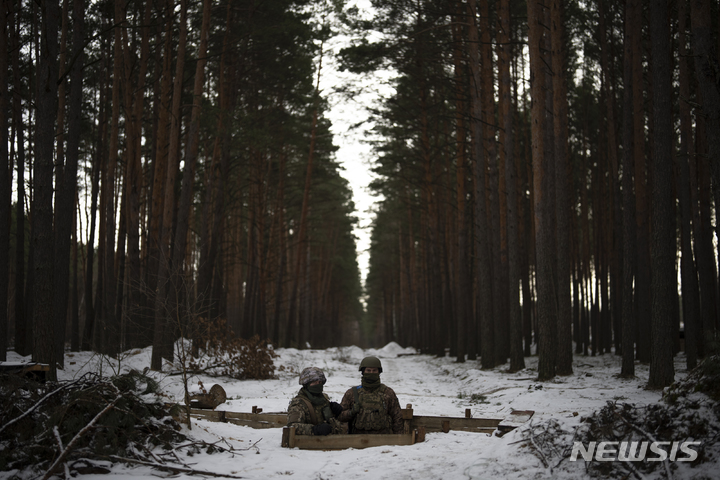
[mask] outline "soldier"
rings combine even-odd
[[[287,426],[296,426],[296,435],[323,435],[345,433],[347,427],[335,417],[342,412],[342,407],[336,402],[330,402],[328,396],[322,393],[326,378],[323,371],[316,367],[307,367],[301,373],[299,382],[303,387],[291,401],[288,408],[288,421]]]
[[[362,381],[360,386],[353,387],[346,392],[341,402],[343,412],[337,417],[341,422],[349,422],[350,433],[365,434],[388,434],[393,433],[398,434],[403,432],[403,422],[400,404],[394,391],[380,382],[379,374],[383,372],[380,360],[376,357],[370,356],[363,359],[359,369],[362,373]]]

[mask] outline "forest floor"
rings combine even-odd
[[[503,436],[455,431],[447,433],[428,433],[425,442],[409,446],[389,446],[339,451],[308,451],[281,447],[281,429],[256,429],[224,423],[195,420],[186,435],[211,443],[219,440],[238,449],[231,453],[197,453],[186,461],[196,469],[251,479],[451,479],[511,478],[515,479],[615,477],[716,479],[720,464],[720,449],[717,435],[705,438],[700,462],[659,462],[659,468],[644,472],[633,469],[598,470],[580,458],[570,461],[570,450],[590,418],[609,405],[631,405],[635,408],[659,404],[663,392],[647,390],[648,365],[636,364],[636,378],[619,379],[621,359],[616,355],[575,356],[572,375],[541,383],[536,380],[537,356],[526,358],[526,369],[508,374],[507,365],[490,370],[481,370],[477,361],[455,363],[454,358],[415,354],[415,350],[390,343],[383,348],[363,350],[355,346],[313,350],[277,349],[278,378],[270,380],[239,380],[201,376],[192,378],[192,387],[197,391],[199,381],[208,389],[217,382],[226,390],[228,400],[216,409],[249,413],[254,405],[266,412],[286,412],[290,400],[299,390],[298,373],[307,366],[321,367],[328,378],[325,391],[333,401],[339,401],[346,390],[359,383],[358,366],[364,355],[378,355],[383,363],[382,382],[395,390],[402,407],[412,403],[414,414],[462,417],[469,408],[474,418],[503,418],[513,410],[532,410],[536,412],[529,422]],[[68,353],[65,360],[66,368],[58,373],[61,380],[70,380],[90,371],[108,375],[132,369],[143,371],[150,363],[150,349],[127,352],[120,362],[90,352]],[[157,478],[171,475],[143,466],[132,466],[116,463],[109,466],[110,474],[82,475],[83,480]],[[182,402],[184,389],[180,376],[149,372],[158,381],[169,401]],[[676,356],[676,381],[687,377],[684,355]],[[0,478],[16,475],[23,479],[22,472],[0,472]],[[30,361],[9,352],[10,361]],[[191,478],[189,474],[180,473],[172,478]],[[708,424],[717,424],[717,418],[706,418]],[[714,416],[703,406],[701,415]],[[671,439],[681,442],[689,439],[684,436]],[[701,399],[701,404],[712,406],[712,402]]]

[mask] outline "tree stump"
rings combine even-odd
[[[226,401],[226,391],[218,384],[214,384],[208,393],[194,394],[190,396],[190,407],[200,409],[213,409]]]

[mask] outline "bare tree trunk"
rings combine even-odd
[[[465,161],[465,137],[463,92],[461,87],[463,75],[462,43],[461,32],[459,25],[459,15],[455,15],[453,31],[453,53],[456,100],[456,149],[457,211],[457,234],[456,275],[453,290],[456,304],[455,315],[456,348],[457,362],[464,362],[466,353],[466,339],[468,304],[469,296],[467,290],[468,281],[467,262],[468,256],[466,226]],[[461,11],[461,2],[456,4],[457,14]]]
[[[668,4],[666,0],[652,0],[650,7],[650,21],[653,64],[652,69],[654,80],[653,88],[654,142],[652,229],[652,339],[650,373],[648,387],[661,389],[671,384],[674,380],[672,336],[676,310],[677,285],[675,231],[675,198],[673,192],[673,124],[671,98],[672,94],[671,78],[672,74]]]
[[[25,143],[22,98],[25,97],[20,76],[14,75],[14,89],[16,93],[13,98],[13,123],[16,127],[17,143],[17,188],[16,220],[15,297],[15,351],[19,354],[24,356],[30,354],[32,350],[28,324],[32,321],[26,316],[25,303],[25,203]],[[17,15],[17,23],[15,12],[21,10],[14,4],[10,10],[10,24],[13,30],[12,55],[13,71],[19,71],[20,40],[20,26],[19,15]]]
[[[499,134],[501,154],[505,164],[505,183],[507,214],[507,238],[508,280],[507,287],[509,303],[508,308],[509,319],[510,371],[518,371],[525,367],[523,354],[522,333],[522,320],[520,306],[519,284],[520,280],[520,253],[518,227],[519,213],[518,208],[517,167],[514,153],[513,110],[511,94],[511,86],[510,63],[511,59],[510,14],[510,0],[501,0],[499,7],[499,26],[497,35],[498,45],[498,57],[499,95],[500,105],[499,114],[500,130]]]
[[[717,44],[713,42],[716,36],[713,32],[710,11],[710,3],[698,0],[691,0],[692,43],[699,86],[702,109],[704,115],[705,131],[708,147],[707,155],[715,190],[720,189],[720,87],[717,82],[717,69],[718,63]],[[715,275],[711,275],[710,270],[715,271],[715,261],[711,269],[710,265],[701,266],[701,294],[703,326],[704,350],[708,354],[712,342],[717,336],[717,294],[715,290],[717,283]],[[700,238],[701,246],[705,254],[704,260],[698,260],[699,266],[711,259],[713,250],[710,246],[708,241]]]
[[[220,111],[218,115],[217,130],[210,168],[207,177],[209,181],[205,193],[205,204],[203,208],[203,233],[201,237],[201,246],[199,271],[198,276],[198,294],[200,305],[199,311],[201,315],[207,315],[210,319],[212,283],[213,274],[221,240],[223,234],[225,203],[225,179],[228,175],[229,167],[228,143],[229,139],[226,115],[229,105],[230,90],[232,85],[227,75],[228,70],[233,68],[234,62],[230,61],[228,66],[228,52],[232,18],[232,2],[228,2],[226,17],[226,24],[218,76],[219,96]],[[193,349],[197,348],[197,342],[193,342]],[[235,78],[231,73],[230,78]]]
[[[171,90],[173,86],[172,68],[173,22],[174,0],[165,0],[165,28],[161,75],[158,102],[158,119],[154,165],[151,208],[148,237],[147,284],[154,321],[152,338],[153,352],[151,360],[151,369],[160,370],[164,344],[166,319],[162,310],[166,290],[160,291],[160,286],[166,288],[168,265],[168,229],[164,213],[174,209],[174,185],[177,172],[177,157],[169,158],[169,144],[176,141],[178,127],[173,128],[174,135],[168,133],[168,125],[172,117],[172,122],[179,122],[179,99],[171,105]],[[181,24],[175,70],[179,70],[181,79],[184,65],[186,30]],[[181,10],[181,18],[186,19],[186,9],[182,3]],[[166,185],[173,186],[166,193]],[[176,76],[176,82],[182,83]]]
[[[648,220],[650,216],[649,210],[647,188],[647,171],[645,151],[645,118],[643,102],[643,82],[641,81],[643,73],[642,42],[642,6],[637,4],[637,13],[633,15],[631,28],[634,32],[631,38],[632,42],[633,84],[634,162],[635,171],[634,175],[636,203],[637,261],[635,285],[636,331],[643,333],[636,337],[637,343],[637,358],[647,363],[650,359],[650,336],[651,328],[650,317],[651,313],[650,284],[651,280],[650,261],[649,227]]]
[[[100,100],[98,121],[99,127],[95,149],[93,156],[90,213],[90,220],[89,237],[87,243],[88,257],[85,276],[85,320],[81,343],[81,350],[89,350],[94,347],[99,348],[98,343],[93,341],[96,336],[96,312],[101,304],[102,284],[102,273],[98,271],[98,281],[96,297],[93,297],[93,287],[95,252],[95,234],[98,206],[98,199],[100,187],[100,179],[103,166],[104,139],[107,132],[107,115],[105,106],[108,92],[107,83],[103,77],[100,87]],[[97,251],[99,256],[104,249],[100,246]],[[98,262],[102,261],[98,257]]]
[[[122,2],[115,2],[114,19],[115,24],[114,33],[113,58],[112,111],[110,123],[109,156],[102,189],[105,211],[105,236],[99,239],[105,244],[104,256],[100,259],[103,272],[103,292],[102,311],[104,326],[102,338],[103,352],[111,355],[115,355],[120,352],[121,345],[120,338],[120,322],[116,315],[117,281],[115,266],[116,201],[115,194],[116,172],[119,156],[118,152],[119,147],[120,92],[122,77],[122,62],[121,29],[119,25],[125,21],[125,13],[122,7]]]
[[[551,8],[552,22],[552,46],[553,50],[552,61],[554,88],[553,87],[555,151],[555,212],[557,231],[556,243],[557,265],[556,293],[557,297],[557,358],[556,373],[560,375],[572,375],[572,339],[571,290],[570,286],[571,274],[571,257],[566,253],[570,251],[571,219],[571,210],[570,179],[568,163],[568,113],[565,62],[566,57],[565,48],[564,8],[562,0],[553,0]]]
[[[680,121],[680,149],[676,161],[678,168],[679,176],[677,183],[681,224],[681,278],[683,314],[687,368],[691,370],[697,366],[698,348],[698,321],[700,317],[700,307],[699,288],[695,256],[692,243],[692,209],[690,189],[690,157],[694,152],[694,147],[690,101],[691,95],[690,90],[689,53],[687,46],[688,40],[687,36],[689,8],[688,2],[682,1],[678,3],[679,29],[679,77],[680,99],[679,105]]]
[[[317,128],[318,114],[319,105],[316,103],[313,113],[313,118],[311,128],[310,144],[306,171],[300,222],[297,243],[296,263],[294,270],[293,283],[290,294],[290,303],[288,311],[288,319],[287,328],[291,332],[289,336],[291,343],[294,341],[298,346],[302,345],[302,329],[298,317],[298,295],[299,283],[302,276],[303,266],[305,258],[307,227],[310,195]],[[320,61],[317,74],[317,81],[315,91],[316,102],[318,102],[320,80],[321,78],[323,50],[324,45],[321,43],[319,55]]]
[[[0,7],[0,59],[0,361],[6,361],[7,355],[9,324],[8,314],[9,260],[11,211],[11,192],[12,170],[8,148],[8,120],[7,116],[9,112],[8,79],[8,26],[10,2],[4,1]]]
[[[192,203],[193,186],[199,146],[199,126],[207,58],[208,33],[210,20],[211,0],[203,0],[203,10],[202,25],[200,35],[200,45],[197,59],[194,83],[192,111],[185,148],[183,178],[177,212],[177,219],[170,274],[171,280],[169,286],[168,298],[170,308],[179,310],[173,319],[179,322],[183,327],[187,326],[186,322],[191,312],[183,312],[180,308],[180,299],[189,294],[186,290],[186,283],[183,279],[183,269],[187,246],[188,232]]]
[[[481,82],[480,86],[483,108],[481,120],[484,124],[484,135],[483,142],[487,157],[489,190],[487,190],[490,224],[490,240],[492,273],[493,277],[492,287],[493,297],[492,310],[494,330],[495,363],[504,364],[509,356],[509,331],[507,321],[508,296],[507,291],[506,252],[504,248],[504,205],[500,193],[504,188],[504,180],[499,173],[505,168],[499,165],[495,135],[496,130],[492,54],[492,44],[490,32],[490,16],[489,1],[481,0],[479,28],[480,30]]]
[[[611,272],[611,311],[615,336],[616,353],[620,354],[622,350],[622,314],[623,292],[622,284],[624,259],[623,221],[621,181],[619,176],[618,143],[616,132],[615,95],[615,84],[608,52],[609,48],[607,36],[605,0],[599,0],[598,5],[600,21],[599,23],[601,54],[602,87],[606,105],[607,133],[607,153],[610,166],[610,181],[612,185],[612,246],[610,250]]]
[[[78,230],[77,219],[79,216],[79,209],[75,208],[76,217],[74,218],[71,242],[71,268],[72,282],[70,288],[70,323],[71,327],[70,338],[70,350],[74,352],[80,351],[80,332],[79,313],[78,290],[78,245],[77,234]],[[74,204],[78,206],[77,192]],[[83,227],[81,223],[80,229]]]
[[[633,193],[634,153],[633,117],[634,113],[632,108],[634,91],[633,85],[635,81],[632,56],[634,52],[632,46],[634,41],[632,37],[640,32],[634,32],[634,18],[637,8],[637,0],[628,0],[625,9],[624,53],[623,78],[624,87],[623,113],[622,186],[623,208],[623,256],[622,345],[622,359],[621,376],[626,377],[633,377],[635,373],[634,365],[635,355],[635,307],[633,283],[637,255],[635,223],[636,214],[635,209],[635,198]]]
[[[179,144],[181,119],[180,108],[187,37],[187,0],[181,0],[180,30],[173,88],[172,103],[170,118],[171,126],[167,144],[169,144],[166,165],[163,190],[164,194],[157,206],[160,210],[161,222],[158,232],[158,262],[157,287],[155,301],[155,319],[151,365],[152,370],[161,370],[162,358],[172,359],[173,346],[169,338],[169,321],[175,306],[170,304],[169,293],[172,268],[170,246],[175,204],[175,182],[179,167]],[[165,55],[170,55],[171,49],[169,45],[172,40],[172,13],[174,9],[172,0],[168,0],[166,39]],[[163,74],[162,89],[169,89],[169,64]],[[157,161],[162,161],[160,152]],[[163,128],[161,132],[167,134],[167,130]],[[164,143],[161,136],[159,142]],[[164,94],[163,98],[170,98]],[[170,61],[167,57],[164,61]],[[158,169],[154,174],[158,175]]]
[[[538,377],[541,382],[551,379],[555,376],[556,360],[556,318],[554,281],[553,274],[552,211],[548,208],[552,205],[551,198],[552,192],[548,176],[548,161],[545,157],[546,70],[542,67],[550,62],[543,60],[543,49],[548,46],[544,40],[547,34],[543,31],[545,22],[544,4],[531,0],[528,4],[529,40],[530,48],[532,104],[531,116],[532,128],[532,148],[535,215],[536,272],[538,299],[537,307],[538,317]]]
[[[481,364],[484,369],[493,368],[496,364],[494,341],[494,323],[491,315],[493,298],[492,287],[492,276],[490,258],[490,247],[488,227],[489,223],[486,201],[486,159],[483,145],[484,131],[484,126],[481,121],[483,108],[481,93],[479,89],[481,81],[480,76],[480,57],[478,37],[477,17],[475,3],[468,2],[469,13],[473,21],[470,25],[468,46],[470,67],[472,80],[470,91],[472,109],[471,124],[473,155],[473,160],[475,252],[475,269],[477,273],[478,290],[476,299],[477,305],[477,318],[480,328],[480,342]]]
[[[41,5],[42,25],[40,56],[38,61],[36,106],[37,106],[34,179],[33,228],[32,232],[34,280],[33,316],[34,326],[34,343],[33,360],[50,365],[49,380],[56,380],[56,358],[53,322],[53,234],[53,165],[54,124],[57,113],[58,45],[57,35],[60,12],[57,0],[48,0]]]
[[[55,259],[54,276],[56,285],[53,302],[55,310],[54,322],[55,326],[56,354],[58,363],[63,366],[66,324],[68,315],[70,276],[70,260],[72,233],[75,215],[78,161],[79,157],[79,148],[82,126],[82,68],[84,60],[84,21],[85,9],[83,0],[74,0],[73,7],[72,62],[69,73],[70,81],[70,102],[68,106],[68,131],[65,164],[57,167],[63,171],[57,177],[55,207]]]
[[[140,224],[140,198],[142,186],[141,140],[146,81],[149,59],[149,25],[152,2],[146,0],[144,10],[140,17],[142,26],[139,66],[137,81],[132,80],[132,65],[130,59],[130,44],[127,37],[127,29],[123,29],[123,54],[125,66],[125,98],[127,151],[125,204],[125,219],[127,234],[127,252],[126,313],[127,342],[129,347],[145,347],[144,340],[149,338],[147,322],[143,322],[140,314],[141,292],[141,272],[139,228]]]

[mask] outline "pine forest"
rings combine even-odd
[[[3,0],[0,26],[0,300],[0,361],[9,349],[49,366],[52,379],[68,351],[92,350],[110,356],[151,345],[154,371],[175,355],[178,338],[191,343],[194,354],[222,336],[281,347],[381,346],[391,341],[437,355],[478,362],[484,370],[508,363],[511,372],[523,369],[526,356],[538,355],[538,380],[572,374],[572,356],[611,353],[622,357],[622,376],[633,376],[637,360],[650,365],[649,387],[662,388],[674,382],[673,356],[683,349],[690,369],[718,347],[720,285],[716,204],[720,203],[720,9],[716,0],[367,0],[358,3],[342,0]],[[363,80],[380,78],[383,94],[367,106],[374,205],[367,272],[360,272],[357,243],[358,211],[329,116],[333,102],[358,96]],[[356,80],[325,89],[334,68]]]

